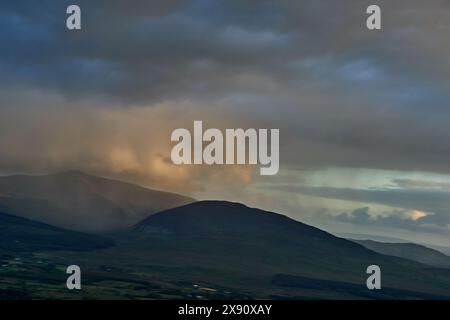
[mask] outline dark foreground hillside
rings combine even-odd
[[[71,250],[59,251],[31,247],[28,252],[13,253],[3,252],[0,286],[0,297],[116,299],[172,299],[176,298],[203,299],[241,298],[308,299],[450,299],[450,276],[444,272],[434,273],[425,265],[408,260],[379,254],[351,241],[336,237],[319,229],[298,222],[281,215],[247,207],[240,204],[216,201],[203,201],[164,211],[151,216],[125,232],[110,235],[116,245],[109,248],[83,252]],[[82,269],[83,290],[76,292],[68,291],[65,287],[65,267],[70,264],[78,264]],[[371,291],[366,288],[366,267],[372,264],[380,265],[382,272],[382,291]]]

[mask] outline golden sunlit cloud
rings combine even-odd
[[[409,219],[415,221],[416,221],[425,217],[432,214],[433,213],[430,213],[418,210],[412,210],[407,212],[408,216]]]
[[[196,192],[204,188],[203,183],[210,180],[220,184],[232,185],[236,184],[247,185],[252,182],[252,177],[255,170],[253,166],[238,165],[230,166],[185,165],[181,166],[174,165],[170,159],[171,142],[170,135],[175,128],[190,127],[194,119],[203,119],[208,126],[225,127],[232,125],[251,126],[221,112],[207,112],[207,108],[186,103],[172,104],[164,103],[146,107],[110,108],[72,108],[41,107],[24,111],[18,109],[8,108],[0,110],[0,125],[9,135],[0,136],[0,149],[10,150],[1,157],[0,165],[4,172],[45,173],[76,169],[91,173],[119,179],[154,188],[184,193]],[[11,117],[19,121],[24,127],[11,124]],[[49,114],[44,119],[41,114]]]

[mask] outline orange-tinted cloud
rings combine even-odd
[[[22,111],[10,108],[0,110],[0,124],[4,133],[0,138],[0,148],[2,152],[0,159],[0,173],[25,172],[36,173],[75,169],[84,170],[91,173],[113,177],[151,187],[180,192],[189,192],[202,190],[202,181],[210,180],[220,184],[249,184],[252,180],[253,166],[201,166],[189,165],[175,166],[170,159],[171,146],[170,135],[173,130],[180,127],[191,129],[195,119],[202,119],[208,127],[224,127],[242,124],[242,120],[238,121],[224,114],[215,115],[198,106],[196,110],[189,104],[161,104],[147,107],[111,108],[63,108],[41,107]]]

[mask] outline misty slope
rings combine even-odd
[[[437,267],[450,268],[450,257],[436,250],[420,245],[412,243],[386,243],[369,240],[351,240],[364,246],[369,249],[382,254],[403,258],[408,259],[432,266]]]
[[[59,250],[80,251],[98,249],[104,249],[110,247],[114,244],[111,240],[99,236],[86,234],[78,232],[66,230],[55,227],[38,222],[3,213],[0,212],[0,249],[15,252],[39,250]]]
[[[75,171],[71,171],[51,175],[37,176],[16,175],[4,177],[0,177],[0,210],[20,216],[73,230],[89,232],[101,232],[130,227],[150,214],[158,211],[192,202],[192,199],[175,194],[151,190],[128,183],[98,177]]]
[[[247,207],[240,204],[217,201],[202,201],[158,213],[149,217],[134,227],[132,231],[136,250],[146,250],[145,254],[152,255],[152,261],[194,267],[210,268],[212,273],[224,274],[228,272],[249,279],[259,278],[256,283],[271,283],[272,289],[292,286],[296,290],[310,290],[321,295],[327,295],[343,297],[376,297],[380,298],[399,297],[423,297],[427,294],[450,297],[450,279],[444,279],[440,282],[422,265],[415,262],[379,254],[353,242],[332,235],[321,230],[296,221],[281,215]],[[365,286],[367,265],[378,264],[383,270],[383,292],[369,292]]]

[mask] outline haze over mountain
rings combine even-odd
[[[432,266],[444,268],[450,268],[450,257],[438,251],[419,244],[409,243],[388,243],[378,242],[371,240],[351,240],[369,249],[382,254],[408,259]]]
[[[38,176],[17,175],[0,177],[0,210],[19,216],[73,230],[88,232],[102,232],[126,228],[133,225],[149,215],[158,211],[182,205],[194,201],[190,198],[171,193],[153,190],[127,183],[99,177],[76,171],[70,171],[61,173]]]

